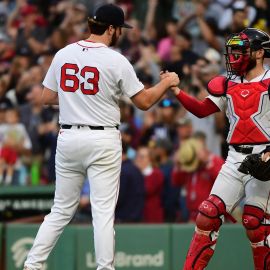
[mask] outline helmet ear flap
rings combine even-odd
[[[266,58],[270,58],[270,38],[269,34],[261,30],[254,28],[246,28],[240,33],[244,33],[247,36],[249,40],[251,45],[251,49],[254,50],[264,49],[265,51],[264,57]]]
[[[266,58],[270,58],[270,36],[268,41],[265,41],[261,43],[262,44],[262,48],[263,48],[265,52],[264,57]]]

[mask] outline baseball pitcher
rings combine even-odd
[[[91,34],[87,40],[82,40],[69,45],[57,52],[43,82],[44,86],[42,101],[46,104],[59,104],[60,115],[59,116],[60,130],[57,143],[56,160],[56,186],[54,203],[50,214],[46,216],[39,230],[32,248],[29,253],[25,265],[25,269],[32,270],[41,269],[43,264],[56,243],[64,228],[70,221],[78,206],[81,188],[85,178],[89,178],[93,223],[96,260],[98,270],[114,270],[114,212],[118,196],[122,149],[120,133],[118,129],[120,122],[120,110],[118,104],[121,95],[127,95],[138,108],[146,110],[156,103],[169,87],[178,85],[179,79],[175,73],[171,73],[152,88],[146,89],[136,76],[133,68],[126,58],[108,47],[115,45],[123,28],[133,28],[124,22],[124,14],[122,9],[112,4],[107,4],[98,8],[93,18],[89,18],[88,22]]]

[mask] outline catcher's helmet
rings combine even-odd
[[[250,43],[250,47],[252,51],[255,51],[260,49],[264,49],[265,52],[264,57],[266,58],[270,58],[270,36],[265,32],[261,30],[254,28],[246,28],[240,33],[244,33],[248,38]]]
[[[270,58],[270,36],[265,32],[261,30],[254,28],[247,28],[239,33],[233,34],[228,37],[226,44],[226,64],[227,68],[228,76],[235,75],[241,76],[245,74],[250,68],[249,64],[252,52],[256,51],[260,49],[264,49],[264,58]]]

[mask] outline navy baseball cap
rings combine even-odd
[[[119,7],[115,5],[111,4],[106,4],[101,6],[95,11],[95,12],[93,19],[97,22],[104,24],[111,25],[119,27],[128,28],[134,28],[125,22],[124,19],[124,14],[123,10]]]

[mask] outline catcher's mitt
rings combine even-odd
[[[237,170],[245,174],[249,174],[255,178],[261,181],[269,181],[270,179],[270,159],[266,161],[266,162],[262,160],[262,156],[261,152],[260,154],[251,154],[246,157],[242,162]]]

